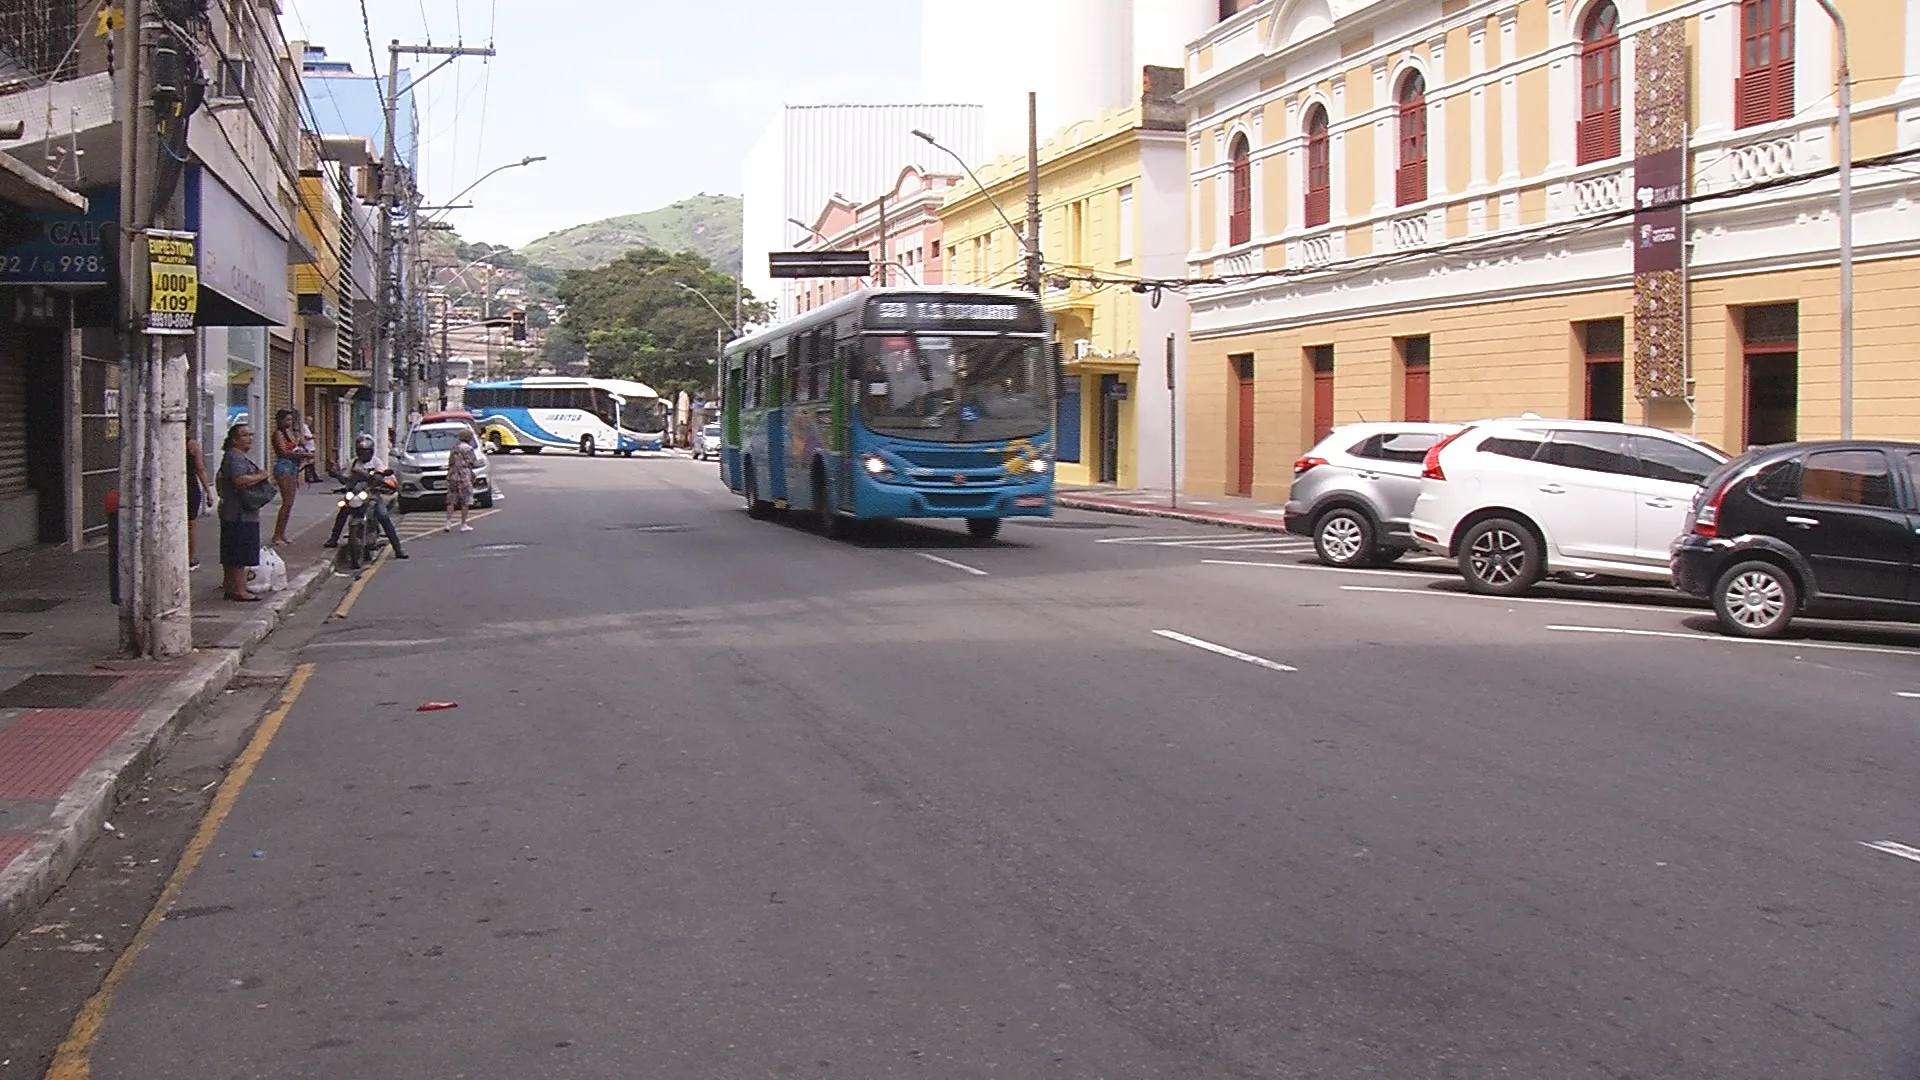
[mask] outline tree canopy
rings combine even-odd
[[[701,297],[731,320],[736,286],[735,277],[714,269],[704,257],[691,252],[668,253],[652,248],[637,248],[605,267],[564,273],[557,291],[564,312],[546,337],[546,363],[558,370],[584,359],[591,375],[633,379],[650,384],[664,397],[684,391],[697,398],[713,394],[717,331],[726,336],[729,329]],[[765,319],[764,305],[745,295],[741,311],[748,322]]]

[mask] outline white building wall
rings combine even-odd
[[[1128,70],[1146,66],[1184,67],[1186,44],[1201,36],[1218,21],[1218,0],[1133,0],[1132,55]]]
[[[950,156],[911,134],[915,129],[926,131],[975,167],[985,159],[980,105],[878,105],[787,106],[748,155],[743,200],[743,280],[758,298],[778,301],[777,318],[792,315],[798,288],[794,282],[775,283],[768,272],[768,254],[798,248],[810,234],[787,219],[811,221],[834,194],[864,202],[891,188],[907,165],[941,173],[956,168]]]
[[[1183,293],[1164,291],[1156,308],[1150,294],[1139,297],[1139,359],[1135,410],[1137,466],[1140,486],[1151,488],[1170,487],[1175,463],[1185,475],[1186,437],[1172,430],[1173,417],[1186,415],[1183,404],[1187,388],[1188,303]],[[1186,275],[1188,167],[1185,136],[1180,132],[1140,134],[1142,174],[1135,193],[1137,225],[1135,252],[1139,276],[1150,279],[1178,279]],[[1169,335],[1173,335],[1175,392],[1170,395],[1166,384],[1166,342]]]

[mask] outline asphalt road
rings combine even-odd
[[[323,626],[297,657],[315,669],[204,861],[116,993],[90,1059],[93,1080],[255,1077],[812,1077],[1839,1078],[1920,1077],[1920,863],[1877,842],[1919,840],[1920,632],[1831,627],[1765,646],[1722,640],[1701,611],[1660,593],[1552,589],[1524,603],[1469,598],[1445,575],[1415,568],[1355,574],[1311,568],[1285,539],[1086,513],[1007,527],[999,545],[973,546],[955,526],[892,526],[834,543],[793,524],[750,522],[707,463],[552,456],[495,459],[510,498],[473,533],[430,538],[371,579],[348,619]]]

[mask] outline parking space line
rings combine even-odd
[[[1550,624],[1545,628],[1550,631],[1626,636],[1692,640],[1739,645],[1754,645],[1816,650],[1849,652],[1909,657],[1920,655],[1919,650],[1798,640],[1788,640],[1741,638],[1715,634],[1562,624]]]
[[[1920,863],[1920,850],[1897,842],[1884,840],[1871,842],[1858,842],[1864,847],[1901,858]]]
[[[1213,653],[1234,659],[1270,670],[1281,672],[1298,672],[1297,668],[1251,654],[1170,630],[1161,629],[1153,631],[1155,635]]]
[[[927,552],[919,552],[920,557],[927,559],[933,562],[977,576],[990,576],[988,571],[974,567]]]
[[[1638,604],[1567,598],[1541,597],[1505,597],[1429,589],[1362,586],[1341,586],[1343,591],[1416,595],[1502,603],[1539,604],[1636,611],[1671,611],[1697,613],[1705,609],[1698,607],[1652,603]]]
[[[1387,576],[1409,581],[1409,571],[1427,569],[1424,565],[1416,562],[1408,564],[1408,569],[1394,570],[1359,568],[1342,568],[1302,563],[1280,563],[1263,561],[1213,559],[1202,559],[1201,565],[1211,565],[1268,568],[1288,570],[1342,574],[1363,574]],[[1403,590],[1417,592],[1427,592],[1431,590]],[[1382,591],[1403,591],[1401,590],[1383,589]]]

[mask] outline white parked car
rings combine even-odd
[[[444,501],[447,493],[446,476],[450,452],[464,430],[470,430],[471,425],[465,421],[447,420],[419,424],[410,431],[404,446],[393,455],[392,466],[399,484],[399,509],[404,513],[427,500]],[[474,486],[474,506],[482,508],[492,507],[495,496],[487,455],[480,453],[476,442],[476,466]]]
[[[1687,528],[1687,513],[1700,484],[1726,457],[1714,448],[1672,431],[1608,422],[1529,417],[1478,422],[1435,445],[1424,460],[1420,492],[1409,519],[1413,538],[1420,547],[1455,558],[1470,589],[1481,594],[1519,595],[1547,575],[1593,575],[1670,584],[1669,544]]]

